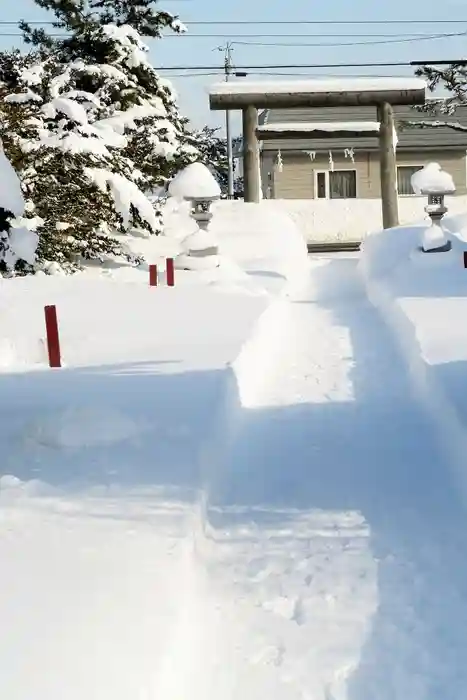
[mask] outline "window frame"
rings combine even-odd
[[[358,194],[359,190],[358,185],[358,172],[357,168],[337,168],[333,171],[326,169],[314,169],[314,199],[336,200],[341,199],[348,200],[346,199],[353,200],[359,198]],[[355,197],[330,198],[330,172],[351,172],[355,174]],[[318,174],[324,174],[325,178],[325,197],[318,197]]]
[[[399,192],[399,169],[409,168],[413,169],[414,168],[418,169],[415,172],[422,169],[426,166],[415,163],[405,163],[403,164],[396,164],[396,179],[397,193],[398,197],[414,197],[419,196],[414,192],[412,192],[407,194],[403,194]]]

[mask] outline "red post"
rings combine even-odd
[[[57,368],[61,367],[61,359],[59,333],[56,306],[54,305],[44,307],[48,350],[49,362],[49,366],[52,368]]]
[[[166,278],[167,286],[172,287],[175,285],[174,266],[174,259],[172,258],[167,258],[166,263]]]
[[[158,282],[158,274],[157,265],[150,265],[149,268],[149,282],[150,286],[157,286]]]
[[[464,251],[463,256],[464,264],[464,268],[467,268],[467,251]]]

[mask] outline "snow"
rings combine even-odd
[[[221,191],[218,183],[212,174],[206,166],[200,162],[196,162],[189,165],[177,174],[171,182],[169,186],[169,193],[173,196],[180,198],[201,199],[205,198],[210,199],[216,199],[221,197]]]
[[[99,168],[86,168],[85,173],[103,192],[107,191],[107,187],[109,187],[114,200],[116,209],[122,218],[125,228],[129,228],[132,218],[131,210],[133,206],[138,211],[143,221],[146,221],[153,230],[158,230],[158,220],[154,208],[149,200],[134,183],[130,181],[122,175]]]
[[[401,77],[393,78],[378,77],[374,78],[342,78],[303,80],[275,81],[266,81],[249,82],[245,81],[217,83],[210,88],[210,95],[265,94],[263,93],[280,94],[311,93],[379,91],[400,91],[425,90],[427,85],[424,80],[417,78],[405,78]]]
[[[6,156],[3,147],[0,141],[0,206],[16,216],[21,216],[24,211],[24,200],[19,179],[15,171]]]
[[[0,591],[0,617],[9,633],[0,656],[0,697],[57,700],[150,698],[208,700],[268,697],[272,700],[391,700],[403,698],[461,697],[467,682],[464,620],[467,613],[466,518],[467,476],[465,465],[467,412],[465,371],[467,332],[459,319],[466,316],[467,277],[461,261],[465,244],[455,231],[467,231],[467,217],[447,219],[444,225],[454,244],[451,253],[425,255],[417,249],[423,224],[373,234],[367,238],[361,261],[358,254],[307,256],[302,236],[283,208],[224,201],[215,203],[212,230],[219,239],[221,266],[215,271],[177,271],[175,288],[149,288],[147,268],[65,276],[0,280],[0,394],[2,461],[0,476],[0,560],[6,561]],[[180,246],[193,230],[188,204],[172,197],[166,205],[166,240],[152,236],[153,261],[165,245]],[[43,333],[43,304],[57,303],[65,368],[47,371]]]
[[[14,103],[21,104],[29,102],[41,102],[42,98],[31,90],[26,90],[28,91],[18,93],[14,93],[7,95],[3,98],[6,103]]]
[[[34,230],[35,224],[41,220],[27,220],[22,217],[25,209],[25,204],[19,179],[14,169],[6,156],[0,140],[0,207],[13,214],[16,218],[10,220],[10,229],[4,239],[5,233],[2,234],[2,259],[8,270],[12,271],[18,261],[22,260],[32,265],[35,261],[35,254],[38,242],[38,237]]]
[[[86,109],[78,102],[74,100],[61,97],[55,97],[52,101],[44,106],[42,110],[47,118],[55,118],[56,114],[61,114],[80,125],[85,125],[88,123],[88,119]]]
[[[114,24],[107,24],[102,27],[102,31],[111,39],[115,41],[117,49],[120,53],[126,66],[131,69],[134,68],[144,67],[148,65],[148,60],[147,55],[149,50],[146,44],[142,42],[140,34],[135,28],[128,25],[124,25],[118,26]]]
[[[20,74],[20,78],[25,85],[30,86],[36,86],[40,85],[43,78],[45,68],[42,62],[29,67],[22,70]]]
[[[458,322],[466,310],[465,301],[467,281],[463,264],[463,252],[466,248],[463,236],[467,216],[444,217],[442,225],[445,234],[452,244],[452,250],[441,253],[422,253],[419,247],[420,235],[424,226],[402,227],[391,232],[379,232],[369,237],[365,243],[362,270],[369,294],[398,341],[411,371],[414,389],[427,410],[433,417],[446,449],[452,458],[453,476],[464,501],[467,497],[467,474],[464,461],[466,443],[467,407],[465,400],[465,383],[466,339],[463,324]]]
[[[130,108],[124,111],[118,111],[111,117],[97,121],[94,125],[96,128],[109,127],[118,133],[123,134],[126,129],[137,129],[137,121],[156,116],[161,118],[166,116],[166,110],[162,101],[155,97],[151,102],[144,105],[138,105]],[[169,133],[173,131],[174,127],[168,120],[161,120],[160,127],[166,129]]]
[[[217,239],[213,232],[208,230],[207,231],[199,230],[188,236],[184,241],[184,245],[187,250],[202,251],[209,248],[214,247],[218,245]]]
[[[381,200],[377,198],[360,198],[356,199],[304,199],[264,200],[260,206],[275,211],[279,211],[293,219],[307,241],[311,243],[320,243],[344,241],[357,242],[364,240],[367,235],[382,228]],[[407,225],[419,222],[424,218],[427,196],[400,196],[398,203],[400,224]],[[450,214],[460,214],[467,209],[467,195],[448,196],[445,201]]]
[[[452,176],[448,173],[442,170],[441,166],[437,163],[430,163],[412,175],[411,179],[411,183],[415,193],[421,195],[431,192],[441,194],[453,194],[456,189]]]
[[[12,220],[9,236],[9,242],[10,250],[6,257],[8,267],[12,268],[18,259],[26,262],[31,265],[35,264],[36,256],[36,251],[38,243],[38,236],[35,231],[35,222],[31,222],[29,226],[22,225],[21,221]]]
[[[261,125],[260,129],[265,132],[270,131],[299,131],[303,132],[326,131],[332,132],[333,131],[368,132],[379,132],[380,127],[379,122],[366,122],[362,121],[352,122],[336,122],[301,122],[279,123],[270,123],[265,125]]]

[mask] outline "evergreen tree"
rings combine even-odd
[[[3,82],[2,119],[1,130],[7,152],[15,168],[20,172],[26,201],[26,216],[39,221],[39,236],[38,259],[46,264],[50,261],[58,262],[64,268],[75,268],[80,259],[101,259],[107,254],[135,258],[112,234],[125,231],[132,225],[150,229],[158,224],[152,210],[147,220],[142,220],[139,211],[133,207],[131,222],[116,207],[109,182],[103,183],[102,173],[107,173],[112,185],[111,175],[128,179],[128,187],[132,187],[133,164],[120,155],[117,135],[109,130],[95,128],[89,123],[86,107],[86,95],[82,94],[84,102],[78,102],[70,88],[72,69],[57,61],[55,54],[38,53],[25,59],[18,52],[2,56],[0,63],[0,78]],[[15,91],[8,92],[9,82]]]
[[[429,89],[433,93],[439,88],[444,88],[448,94],[445,98],[430,99],[424,106],[417,108],[419,110],[437,118],[434,120],[407,122],[408,126],[424,128],[448,127],[456,131],[467,132],[467,127],[455,120],[455,112],[458,107],[467,104],[467,67],[455,64],[446,67],[440,68],[433,66],[422,66],[416,70],[416,75],[427,80]]]
[[[93,94],[97,103],[90,122],[99,121],[109,125],[127,137],[127,146],[122,153],[134,162],[141,174],[144,187],[149,191],[164,185],[178,170],[194,160],[198,154],[191,138],[187,120],[180,116],[176,102],[176,95],[170,83],[156,72],[148,60],[148,48],[142,39],[146,37],[160,37],[163,29],[168,27],[178,33],[185,30],[177,18],[169,13],[154,10],[154,0],[92,0],[86,3],[82,0],[35,0],[39,6],[53,11],[57,18],[56,27],[72,32],[70,39],[51,40],[43,30],[35,30],[23,24],[26,40],[46,50],[52,45],[63,64],[81,62],[81,68],[74,74],[75,89]]]
[[[220,186],[222,194],[227,194],[228,190],[228,167],[227,142],[225,138],[218,136],[219,129],[206,126],[201,130],[197,132],[193,135],[193,145],[196,144],[199,154],[198,159],[211,169]]]
[[[152,193],[163,188],[181,168],[199,158],[213,166],[221,181],[226,181],[226,144],[209,129],[193,134],[186,119],[179,114],[175,94],[169,82],[159,76],[149,62],[144,37],[159,37],[165,28],[181,33],[185,29],[176,16],[154,9],[155,0],[35,0],[37,5],[55,14],[54,28],[67,32],[65,38],[22,24],[25,40],[34,48],[27,57],[16,53],[0,56],[0,103],[4,118],[0,128],[9,156],[21,174],[28,216],[40,223],[39,259],[57,261],[64,267],[74,267],[82,257],[102,259],[106,254],[132,256],[121,235],[138,229],[157,234],[161,229],[162,203],[156,201],[152,206],[142,192]]]

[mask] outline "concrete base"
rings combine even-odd
[[[362,243],[358,241],[339,241],[341,242],[313,243],[307,243],[308,254],[333,252],[348,252],[359,251]]]
[[[423,247],[419,247],[422,252],[427,254],[434,253],[448,252],[452,249],[452,245],[451,241],[447,241],[447,243],[442,246],[435,248],[427,250],[426,251]]]

